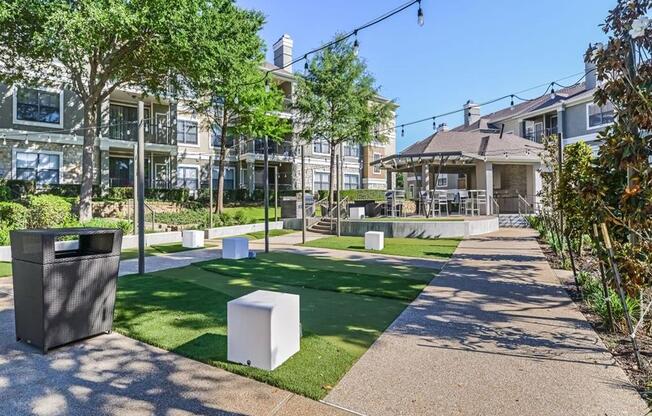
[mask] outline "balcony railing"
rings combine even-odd
[[[556,127],[552,128],[548,128],[541,130],[528,131],[525,135],[525,138],[538,143],[541,143],[544,137],[554,135],[558,133],[558,129]]]
[[[279,143],[272,141],[268,141],[268,151],[269,155],[274,156],[290,157],[294,156],[294,149],[291,142],[285,142]],[[260,155],[264,154],[264,140],[255,140],[241,143],[240,148],[240,154],[252,154]]]
[[[117,140],[135,142],[138,140],[138,124],[136,120],[110,120],[109,125],[108,137],[113,140]],[[176,144],[176,129],[171,129],[161,123],[158,124],[149,122],[145,124],[145,143],[151,143],[171,145]]]

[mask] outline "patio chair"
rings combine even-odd
[[[430,209],[432,204],[432,200],[428,191],[420,191],[419,194],[419,212],[425,216],[428,217],[430,213]]]
[[[465,214],[473,216],[475,215],[479,215],[478,194],[479,190],[468,190],[468,197],[465,204]]]
[[[432,203],[433,207],[432,206],[433,215],[438,216],[442,216],[445,210],[446,215],[449,215],[448,204],[448,197],[446,191],[436,191],[434,194]]]
[[[469,194],[467,190],[460,190],[457,195],[458,210],[458,214],[462,215],[466,215],[467,213],[466,209],[467,207],[467,202],[469,199]]]

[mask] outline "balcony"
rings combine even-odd
[[[291,142],[285,142],[279,143],[272,141],[268,141],[268,152],[271,157],[285,157],[289,158],[294,156],[294,149]],[[264,141],[260,139],[241,143],[240,148],[240,154],[247,154],[264,155]]]
[[[525,138],[529,140],[533,141],[537,143],[541,143],[544,137],[550,136],[554,135],[558,133],[557,127],[552,127],[552,128],[529,130],[525,132]]]

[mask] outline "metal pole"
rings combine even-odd
[[[144,217],[145,213],[144,192],[144,163],[145,143],[144,138],[145,134],[144,113],[144,101],[138,101],[138,118],[139,122],[138,127],[137,166],[137,190],[138,234],[138,271],[141,275],[145,273],[145,238]]]
[[[274,198],[275,216],[275,220],[277,223],[278,219],[278,167],[276,164],[274,167]]]
[[[340,186],[339,173],[341,166],[340,167],[341,162],[340,155],[336,155],[336,169],[335,171],[336,175],[335,181],[336,179],[336,208],[335,206],[336,212],[336,233],[337,237],[340,237],[340,203],[341,197]]]
[[[306,189],[305,188],[305,145],[301,145],[301,187],[302,209],[302,243],[305,244],[306,242],[306,226],[307,218],[306,220],[305,193]]]
[[[134,235],[138,235],[138,224],[137,203],[138,185],[137,176],[138,144],[136,141],[133,148],[133,164],[132,171],[133,182],[132,186],[133,190],[133,202],[132,206],[133,214],[133,231]]]
[[[264,169],[263,173],[264,189],[264,239],[265,253],[269,253],[269,188],[268,171],[269,167],[268,152],[268,140],[267,135],[264,139]]]
[[[569,256],[573,273],[575,285],[581,298],[582,294],[582,293],[580,289],[578,280],[577,275],[576,264],[575,266],[574,255],[573,250],[571,244],[571,240],[568,234],[566,234],[565,237],[568,248]]]
[[[213,195],[214,191],[213,186],[213,156],[212,153],[209,157],[209,227],[212,228],[214,223],[213,212],[214,197]]]
[[[624,291],[622,287],[621,277],[615,261],[615,257],[613,248],[611,244],[610,237],[605,223],[601,223],[601,229],[606,250],[607,250],[609,261],[616,284],[627,326],[630,338],[639,370],[643,369],[642,360],[640,356],[638,344],[635,336],[633,324],[628,310]]]

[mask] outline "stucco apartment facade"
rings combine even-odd
[[[137,104],[143,100],[145,109],[145,180],[147,188],[166,188],[183,187],[193,190],[208,187],[212,168],[214,184],[217,180],[217,160],[220,148],[220,136],[182,102],[143,97],[139,91],[124,89],[115,92],[101,105],[100,132],[94,147],[95,183],[103,189],[133,186],[135,145],[137,140]],[[80,182],[83,136],[83,116],[81,103],[72,92],[65,89],[0,84],[0,179],[34,179],[39,184],[76,184]],[[245,189],[250,193],[263,188],[263,141],[242,137],[230,137],[225,176],[225,189]],[[395,138],[392,127],[389,142],[363,146],[343,146],[343,188],[388,188],[388,179],[384,173],[377,173],[365,168],[369,161],[395,152]],[[282,143],[271,143],[269,149],[270,183],[277,182],[280,190],[301,189],[301,147],[294,132]],[[293,120],[291,104],[296,82],[291,67],[280,69],[292,61],[292,39],[285,34],[274,45],[274,63],[265,63],[263,70],[273,70],[271,78],[285,94],[287,107],[279,116]],[[317,140],[305,146],[306,188],[314,191],[328,188],[330,159],[327,144]]]

